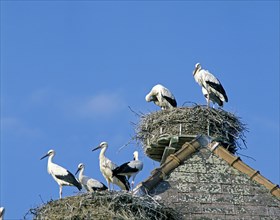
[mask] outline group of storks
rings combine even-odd
[[[49,173],[59,185],[59,196],[62,197],[62,186],[68,185],[69,186],[75,186],[80,190],[84,187],[87,191],[92,192],[98,190],[110,190],[111,183],[119,186],[123,190],[129,191],[134,185],[135,176],[143,169],[143,162],[138,159],[138,151],[133,152],[134,160],[125,163],[120,166],[118,166],[105,156],[105,153],[108,147],[108,142],[101,142],[100,145],[92,150],[93,151],[101,149],[99,156],[100,170],[107,182],[107,186],[97,180],[84,175],[85,164],[81,163],[78,165],[78,169],[75,174],[79,173],[77,180],[74,175],[66,169],[52,162],[55,152],[54,150],[49,150],[47,154],[40,159],[48,157],[48,163],[47,168]],[[202,69],[200,64],[197,63],[193,72],[194,79],[202,88],[202,92],[207,101],[207,106],[210,107],[210,101],[217,104],[222,107],[224,102],[229,102],[225,91],[219,80],[207,70]],[[152,88],[152,90],[147,94],[145,98],[147,102],[153,101],[157,105],[163,110],[169,109],[177,106],[177,102],[173,94],[166,88],[159,84]],[[131,188],[129,181],[130,177],[132,177]]]

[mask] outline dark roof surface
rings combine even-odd
[[[208,139],[200,136],[190,143],[185,143],[180,150],[168,156],[165,163],[162,163],[161,167],[155,170],[150,177],[139,185],[139,189],[144,188],[150,195],[169,206],[174,208],[184,214],[186,219],[280,219],[280,190],[278,186],[272,183],[264,177],[258,172],[248,166],[239,159],[230,153],[217,142],[205,144]],[[183,159],[180,155],[185,149],[188,152]],[[172,163],[177,165],[173,167]],[[169,167],[172,169],[165,169]]]

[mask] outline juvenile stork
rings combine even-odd
[[[163,110],[168,109],[175,107],[177,107],[177,103],[175,98],[171,92],[166,88],[163,86],[159,84],[153,87],[151,91],[147,94],[145,98],[147,102],[151,102],[152,101],[157,105]]]
[[[118,185],[122,190],[126,190],[129,191],[130,187],[129,183],[126,177],[124,176],[117,175],[113,177],[112,174],[112,170],[113,170],[118,166],[110,160],[105,156],[105,153],[108,147],[108,143],[106,142],[101,142],[100,145],[93,149],[92,151],[94,151],[98,149],[101,149],[101,151],[99,155],[99,158],[100,170],[105,179],[106,179],[108,187],[108,190],[110,190],[110,183]]]
[[[54,157],[55,153],[55,151],[53,150],[49,150],[47,154],[41,158],[41,160],[45,158],[46,157],[48,157],[48,161],[47,168],[48,172],[58,184],[59,186],[59,192],[60,200],[62,197],[62,187],[65,186],[76,186],[80,191],[82,188],[81,184],[77,181],[73,174],[66,169],[52,162],[52,158]]]
[[[125,163],[120,166],[115,168],[112,172],[113,172],[113,176],[120,175],[127,176],[129,180],[131,176],[132,178],[131,187],[132,189],[134,185],[134,181],[136,176],[143,168],[143,162],[138,159],[138,151],[133,152],[134,160]]]
[[[202,69],[200,64],[198,63],[197,63],[193,72],[193,75],[196,82],[201,86],[202,86],[202,92],[205,97],[207,101],[207,106],[209,107],[211,100],[213,104],[217,103],[218,105],[222,107],[224,102],[228,102],[228,98],[224,89],[222,85],[218,79],[207,70]]]
[[[76,172],[75,175],[79,172],[79,177],[78,175],[79,182],[83,185],[86,190],[90,192],[106,190],[108,189],[105,185],[97,180],[94,179],[84,175],[83,172],[84,174],[85,165],[82,163],[80,163]]]

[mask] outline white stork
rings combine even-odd
[[[224,89],[222,85],[218,79],[207,70],[202,69],[200,64],[198,63],[197,63],[193,72],[193,75],[196,82],[201,86],[202,86],[202,92],[205,97],[207,101],[207,105],[209,108],[210,103],[210,99],[213,103],[213,104],[217,103],[218,105],[222,107],[224,102],[228,102],[228,98]]]
[[[83,189],[81,185],[74,176],[73,174],[66,169],[52,162],[52,158],[54,157],[55,153],[55,151],[53,150],[49,150],[47,154],[41,158],[41,160],[45,158],[45,157],[49,157],[48,159],[48,163],[47,168],[48,172],[58,184],[59,186],[59,195],[61,200],[62,194],[62,186],[76,186],[79,190]]]
[[[116,168],[118,166],[110,160],[106,157],[105,158],[105,153],[108,147],[108,143],[106,142],[101,142],[100,145],[93,149],[92,151],[94,151],[98,149],[101,149],[101,151],[99,155],[99,158],[100,170],[105,179],[106,179],[108,187],[108,190],[110,190],[110,184],[112,183],[118,185],[122,190],[126,190],[129,191],[130,187],[129,183],[126,177],[124,176],[120,176],[118,175],[113,177],[112,174],[112,170]]]
[[[177,107],[177,103],[175,98],[171,92],[166,88],[163,86],[159,84],[153,87],[151,91],[147,94],[145,98],[147,102],[151,102],[152,101],[157,105],[163,110],[168,109],[175,107]]]
[[[4,218],[5,208],[4,207],[0,207],[0,220],[3,220]]]
[[[83,185],[86,190],[90,192],[97,191],[107,190],[108,188],[102,183],[97,180],[94,179],[84,175],[83,172],[84,174],[85,165],[82,163],[81,162],[78,166],[78,168],[75,174],[77,174],[79,171],[79,177],[78,175],[79,182]]]
[[[132,189],[134,185],[134,181],[136,176],[143,168],[143,162],[138,159],[138,151],[133,152],[134,160],[125,163],[118,167],[113,170],[113,176],[120,175],[127,176],[129,180],[130,178],[131,176],[132,178],[131,187]]]

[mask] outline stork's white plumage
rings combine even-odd
[[[59,186],[59,193],[60,199],[62,196],[62,186],[76,186],[79,190],[83,189],[81,185],[74,176],[73,174],[66,169],[52,162],[52,158],[54,157],[55,153],[55,151],[53,150],[49,150],[47,154],[41,158],[41,160],[45,158],[46,157],[48,157],[48,161],[47,168],[48,172],[58,184]]]
[[[4,207],[0,207],[0,220],[3,220],[4,218],[5,208]]]
[[[151,102],[152,101],[157,105],[163,110],[168,109],[175,107],[177,107],[177,103],[175,98],[173,94],[166,88],[163,86],[159,84],[153,87],[151,91],[147,94],[145,98],[147,102]]]
[[[131,176],[132,177],[131,188],[133,188],[134,183],[136,175],[143,169],[143,162],[138,159],[138,151],[136,151],[132,154],[134,155],[134,160],[125,163],[118,167],[113,170],[113,176],[120,175],[127,176],[129,180]]]
[[[98,149],[101,149],[101,151],[99,155],[99,158],[100,170],[102,174],[106,180],[107,181],[108,189],[109,190],[111,189],[110,186],[111,183],[118,185],[121,189],[125,190],[129,190],[130,188],[129,183],[126,177],[124,176],[120,176],[118,175],[113,177],[112,174],[112,170],[116,168],[118,166],[110,160],[106,157],[105,158],[105,153],[108,147],[108,143],[106,142],[101,142],[99,146],[93,149],[92,151],[94,151]]]
[[[207,70],[202,69],[200,64],[198,63],[197,63],[193,72],[193,75],[196,82],[201,86],[202,86],[202,92],[205,97],[207,101],[208,108],[210,104],[210,100],[215,104],[216,102],[219,106],[223,106],[223,102],[228,102],[228,98],[224,89],[222,85],[218,79]]]
[[[97,191],[107,190],[108,188],[102,183],[97,180],[94,179],[84,175],[83,172],[84,174],[85,165],[82,163],[81,162],[78,166],[78,168],[75,174],[77,174],[79,171],[79,175],[78,177],[79,181],[86,190],[90,192]]]

